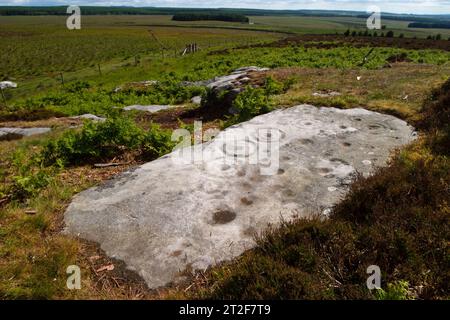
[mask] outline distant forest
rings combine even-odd
[[[234,14],[248,16],[297,16],[320,17],[348,17],[365,18],[369,15],[365,12],[359,11],[323,10],[278,10],[256,9],[244,9],[222,8],[218,9],[204,8],[175,8],[153,7],[109,7],[87,6],[81,6],[81,12],[85,15],[173,15],[190,13],[199,14],[217,15],[224,14]],[[0,15],[66,15],[67,6],[0,6]],[[382,13],[382,19],[435,23],[450,23],[450,14],[436,15],[425,15],[403,14]]]
[[[249,22],[249,18],[243,15],[231,13],[212,14],[200,13],[180,13],[173,16],[172,20],[177,21],[190,21],[213,20],[217,21],[236,22],[240,22],[247,23]]]
[[[439,22],[435,23],[419,22],[413,22],[408,25],[408,28],[427,28],[446,29],[450,29],[450,22]]]

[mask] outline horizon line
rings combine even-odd
[[[173,6],[143,6],[121,5],[114,5],[110,6],[100,5],[81,5],[79,7],[115,8],[129,8],[144,9],[148,8],[163,9],[183,9],[196,10],[194,9],[203,10],[211,9],[220,10],[244,10],[267,11],[280,11],[289,12],[310,11],[333,12],[342,12],[363,13],[368,14],[368,11],[357,10],[347,9],[349,10],[329,9],[262,9],[246,7],[195,7]],[[450,12],[446,13],[402,13],[388,12],[382,11],[381,14],[401,15],[418,16],[443,16],[450,15]],[[0,8],[5,7],[27,8],[32,7],[38,8],[41,7],[66,7],[70,5],[57,4],[49,5],[20,5],[6,4],[4,5],[0,5]]]

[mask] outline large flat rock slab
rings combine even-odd
[[[237,256],[254,245],[253,234],[263,230],[270,224],[277,224],[282,219],[288,220],[294,217],[323,213],[340,199],[346,191],[345,184],[356,170],[368,175],[377,166],[384,165],[392,150],[412,141],[415,135],[413,128],[397,118],[360,109],[342,110],[303,105],[275,111],[222,131],[212,142],[177,150],[166,156],[127,172],[101,186],[84,191],[74,198],[65,215],[66,233],[98,242],[109,256],[123,260],[129,268],[139,273],[151,289],[182,279],[182,271],[186,269],[204,269],[211,265]]]

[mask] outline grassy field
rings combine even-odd
[[[115,23],[125,25],[159,25],[193,27],[191,26],[235,28],[258,30],[266,30],[293,33],[302,34],[319,34],[323,33],[332,34],[336,32],[342,33],[349,29],[360,31],[366,30],[366,19],[361,18],[339,17],[309,17],[287,16],[249,16],[251,24],[215,21],[192,21],[188,22],[172,21],[171,16],[165,15],[159,16],[137,16],[132,18],[124,16],[117,19]],[[408,28],[408,24],[413,21],[400,21],[383,19],[381,24],[385,25],[387,30],[392,30],[398,35],[402,33],[408,37],[414,37],[425,38],[429,35],[441,34],[445,40],[450,36],[450,29],[434,29]],[[85,20],[89,23],[90,16]]]
[[[336,32],[341,33],[345,32],[347,29],[359,31],[365,31],[367,28],[366,23],[366,19],[360,18],[338,17],[287,17],[265,16],[259,17],[251,17],[255,27],[268,28],[276,26],[277,30],[297,33],[302,34],[314,34],[321,33],[332,34]],[[386,20],[382,20],[382,24],[386,26],[386,30],[391,30],[398,35],[403,33],[406,37],[412,37],[425,38],[429,35],[441,34],[445,40],[450,36],[450,31],[445,29],[414,29],[408,28],[409,21]]]
[[[106,20],[114,19],[113,25],[158,26],[203,27],[212,28],[237,28],[244,29],[273,31],[302,34],[323,34],[321,33],[333,34],[336,32],[342,33],[349,29],[360,31],[365,31],[366,27],[366,19],[360,18],[338,17],[310,17],[288,16],[249,16],[250,20],[250,24],[216,21],[172,21],[170,15],[155,15],[153,16],[127,16],[107,17]],[[445,40],[450,36],[450,29],[434,29],[408,28],[408,24],[412,21],[400,21],[383,19],[381,24],[385,25],[387,30],[392,30],[398,35],[402,33],[408,37],[414,37],[425,38],[429,35],[441,34]],[[104,19],[95,21],[95,17],[86,16],[85,21],[87,25],[97,25],[103,23]]]
[[[278,37],[274,34],[249,32],[244,30],[234,31],[219,29],[205,29],[154,27],[147,27],[120,17],[86,16],[83,20],[82,29],[73,31],[67,29],[65,25],[65,17],[1,17],[0,22],[1,43],[2,51],[0,55],[0,77],[24,78],[48,75],[59,71],[68,72],[75,71],[85,67],[93,67],[97,68],[97,64],[122,63],[129,61],[135,62],[135,57],[139,59],[142,56],[161,55],[162,47],[165,55],[172,56],[176,53],[180,54],[187,43],[195,42],[203,49],[214,47],[225,47],[253,43],[263,40],[268,41]],[[136,17],[137,21],[153,21],[152,17]],[[157,39],[161,39],[159,44],[151,35],[150,30]]]
[[[190,286],[150,292],[136,275],[126,270],[121,262],[106,257],[94,244],[66,237],[60,234],[65,209],[74,195],[127,169],[155,158],[170,150],[169,129],[188,126],[205,115],[190,103],[190,97],[204,93],[204,88],[179,86],[181,81],[206,79],[227,73],[239,67],[253,65],[272,68],[255,82],[273,78],[284,90],[270,94],[271,108],[281,108],[303,103],[343,108],[362,107],[395,115],[415,124],[432,117],[422,112],[422,107],[429,105],[431,89],[440,87],[450,75],[450,52],[438,50],[414,50],[376,46],[367,62],[362,64],[370,48],[346,44],[328,48],[313,44],[249,47],[250,44],[270,43],[287,35],[281,33],[228,29],[233,28],[270,30],[305,33],[323,33],[361,27],[362,19],[275,17],[252,17],[253,25],[216,22],[174,23],[166,16],[91,16],[83,18],[83,30],[66,31],[64,17],[0,17],[1,76],[18,82],[19,88],[6,91],[7,105],[1,104],[0,126],[49,126],[54,129],[49,134],[10,141],[0,141],[0,298],[58,298],[62,299],[79,298],[98,299],[188,297],[250,297],[232,287],[242,279],[251,279],[253,272],[265,272],[271,276],[257,279],[259,284],[274,291],[257,291],[248,280],[242,288],[254,297],[324,297],[328,283],[319,270],[325,260],[336,258],[319,252],[290,247],[294,251],[320,257],[311,276],[282,261],[291,257],[286,250],[275,264],[257,249],[233,264],[217,268],[207,275],[210,282],[194,283],[197,292],[183,291]],[[424,137],[436,138],[433,143],[427,140],[406,150],[396,168],[397,179],[408,181],[404,186],[392,185],[387,194],[414,187],[414,179],[409,179],[408,172],[423,178],[425,191],[430,192],[438,185],[448,187],[447,175],[438,175],[439,170],[448,170],[448,159],[432,147],[445,144],[438,138],[443,125],[433,123],[430,129],[422,128]],[[360,234],[342,212],[349,207],[342,207],[338,230],[315,221],[286,226],[260,242],[261,251],[287,243],[294,233],[307,242],[309,230],[321,230],[327,235],[352,229],[356,238]],[[114,108],[134,104],[156,104],[161,103],[178,104],[186,107],[149,116],[141,113],[125,114]],[[71,264],[80,265],[83,273],[82,291],[70,291],[65,288],[65,268]],[[64,117],[83,113],[106,115],[112,120],[103,125],[88,125],[75,130],[83,122]],[[407,210],[417,210],[429,214],[424,204],[410,201],[415,206],[393,205],[386,209],[401,214],[395,222],[408,221]],[[275,285],[293,276],[312,292],[311,296],[301,296],[295,282],[290,295]],[[371,194],[379,192],[379,199],[384,199],[379,187],[388,184],[390,171],[367,183]],[[126,91],[115,92],[115,87],[142,80],[158,80],[160,84],[144,89],[130,85]],[[203,48],[200,52],[182,57],[176,54],[186,43],[195,41]],[[204,127],[224,128],[225,117],[205,119]],[[96,161],[120,161],[126,165],[110,168],[94,168]],[[408,280],[414,286],[424,285],[423,279],[411,277],[391,277],[390,281]],[[423,252],[410,246],[412,239],[402,235],[400,245],[405,243],[413,256]],[[337,90],[342,95],[319,99],[312,94]],[[426,264],[422,258],[401,267],[423,269]],[[437,191],[434,198],[441,213],[448,209]],[[397,32],[404,31],[404,22],[386,21]],[[332,298],[349,297],[357,291],[335,292]],[[433,289],[442,287],[442,282],[434,276],[437,269],[433,267]],[[99,272],[99,268],[112,263],[117,267],[111,272]],[[166,49],[162,55],[161,45],[150,38],[149,28]],[[403,62],[386,63],[393,56],[407,57]],[[345,203],[356,204],[355,190]],[[357,273],[350,267],[342,282]],[[442,293],[434,291],[428,297],[444,297]],[[264,267],[280,271],[278,277]],[[418,171],[431,173],[432,177],[420,175]],[[63,72],[65,83],[61,83],[59,72]],[[378,236],[384,230],[375,228]],[[341,255],[351,257],[347,251]]]
[[[363,30],[365,23],[364,19],[350,18],[280,17],[263,16],[251,17],[254,24],[231,23],[211,21],[181,22],[170,20],[170,16],[86,16],[82,18],[82,30],[68,31],[65,26],[65,16],[37,16],[31,17],[13,16],[0,18],[0,44],[2,48],[0,55],[0,79],[10,79],[20,83],[19,87],[12,98],[27,96],[34,91],[41,92],[61,84],[61,73],[65,81],[92,79],[102,73],[103,83],[137,80],[144,80],[149,77],[159,78],[163,71],[160,67],[159,59],[163,56],[170,58],[180,53],[187,43],[196,42],[203,51],[267,42],[286,37],[286,34],[269,32],[274,31],[305,34],[314,33],[342,33],[349,28],[353,30]],[[450,35],[446,30],[405,30],[407,22],[385,20],[386,25],[398,34],[403,33],[407,36],[425,37],[430,34],[442,33],[444,39]],[[194,63],[190,57],[178,63],[175,70],[182,68],[185,60],[188,65]],[[247,30],[265,30],[268,32],[255,32]],[[226,28],[240,28],[245,30],[231,30]],[[109,79],[110,71],[115,74]],[[155,40],[149,31],[159,40]],[[308,62],[303,58],[303,64]]]
[[[200,93],[193,90],[189,91],[175,84],[176,81],[192,81],[209,79],[215,76],[226,74],[242,66],[255,65],[272,68],[296,67],[345,70],[358,67],[369,49],[359,48],[340,47],[331,49],[287,47],[289,48],[264,48],[238,49],[220,54],[209,55],[205,52],[181,58],[168,58],[154,57],[150,60],[143,60],[139,64],[103,71],[102,75],[95,73],[88,75],[76,72],[72,74],[66,75],[66,87],[61,86],[57,78],[53,80],[47,90],[41,79],[29,83],[19,90],[14,90],[9,110],[33,110],[45,108],[67,115],[77,115],[85,113],[93,113],[99,115],[106,115],[112,107],[122,107],[135,104],[181,104],[188,101],[194,95]],[[379,48],[372,52],[372,59],[364,66],[363,70],[374,70],[382,68],[386,63],[387,58],[404,53],[413,61],[435,66],[444,72],[448,69],[450,53],[433,50],[424,50],[420,51],[389,48]],[[142,80],[157,80],[162,82],[156,91],[143,94],[131,91],[125,94],[121,92],[114,92],[115,87],[129,81],[139,81]],[[72,90],[71,86],[76,85],[76,80],[82,79],[89,88],[81,90]],[[158,90],[172,92],[177,91],[177,95],[158,92]],[[378,94],[383,97],[383,90]]]
[[[98,70],[98,65],[69,72],[64,72],[65,85],[78,81],[87,81],[92,89],[81,92],[68,93],[62,85],[58,72],[52,77],[36,76],[19,83],[19,88],[6,93],[12,109],[22,108],[50,107],[68,115],[74,115],[88,112],[102,114],[113,106],[124,106],[134,104],[154,104],[183,103],[183,100],[169,100],[163,95],[126,95],[112,92],[114,88],[126,82],[147,80],[172,81],[193,81],[209,79],[215,76],[226,74],[239,67],[253,65],[270,68],[293,67],[347,69],[359,67],[371,48],[354,48],[350,46],[340,46],[333,48],[305,48],[301,46],[290,46],[285,48],[262,47],[217,51],[214,46],[208,50],[216,50],[212,55],[206,50],[185,57],[177,56],[163,56],[159,53],[140,57],[138,64],[128,57],[124,58],[127,62],[111,62],[101,65],[101,74]],[[389,57],[404,55],[408,59],[416,63],[439,66],[445,70],[449,63],[450,52],[435,50],[409,50],[393,48],[375,48],[371,53],[370,59],[364,64],[363,69],[373,70],[382,68]],[[174,33],[172,28],[167,36],[162,33],[165,29],[158,29],[163,40],[169,42]],[[175,29],[176,33],[185,31],[185,35],[192,35],[192,29]],[[204,39],[217,39],[214,30],[210,37]],[[231,48],[238,43],[235,41],[231,43]],[[270,33],[266,40],[273,38]],[[38,66],[46,66],[45,62]],[[263,37],[263,33],[257,35]],[[20,64],[14,68],[20,68]]]

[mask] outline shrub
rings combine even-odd
[[[288,88],[291,84],[291,81],[288,80],[286,83],[282,83],[278,81],[271,76],[270,76],[265,79],[265,81],[264,88],[266,92],[267,95],[279,94],[283,92],[288,89]]]
[[[231,92],[226,90],[218,91],[210,88],[206,88],[202,95],[201,102],[201,108],[218,117],[222,116],[227,112],[231,105],[233,100],[236,95]]]
[[[54,117],[63,117],[66,115],[62,112],[45,108],[30,108],[28,109],[20,109],[12,111],[0,111],[0,121],[4,122],[11,121],[33,121],[47,119]]]
[[[41,189],[46,187],[52,180],[52,175],[48,171],[41,169],[36,170],[29,172],[26,174],[15,176],[13,178],[12,195],[14,199],[23,200],[33,196],[37,194]]]
[[[64,90],[56,91],[17,102],[12,111],[21,110],[37,110],[46,109],[51,110],[57,114],[74,115],[89,113],[106,116],[114,112],[112,106],[125,106],[139,104],[143,105],[154,104],[180,104],[189,100],[194,96],[203,94],[204,88],[200,87],[192,86],[186,86],[182,85],[174,79],[160,81],[152,86],[126,85],[123,90],[116,92],[100,88],[95,90],[91,89],[88,82],[79,81],[68,84]]]
[[[143,155],[147,158],[153,159],[159,157],[172,151],[175,145],[175,144],[171,139],[171,134],[167,131],[159,129],[159,126],[154,125],[144,134],[143,147]]]
[[[58,168],[54,167],[47,168],[40,165],[39,157],[36,156],[36,152],[30,152],[28,143],[23,143],[18,146],[10,158],[12,173],[11,172],[12,179],[2,187],[2,193],[4,192],[11,195],[12,199],[16,200],[23,201],[38,194],[40,190],[48,186],[53,181],[53,177]],[[32,143],[33,149],[38,147],[38,145]]]
[[[76,81],[72,83],[71,83],[66,86],[66,91],[68,92],[75,93],[80,92],[86,89],[90,88],[90,84],[88,82],[84,81]]]
[[[450,79],[445,82],[441,88],[433,91],[426,106],[422,110],[422,115],[421,120],[418,121],[416,125],[420,128],[428,133],[428,141],[433,151],[439,153],[439,154],[450,155]]]
[[[47,165],[58,163],[67,164],[76,164],[109,159],[116,156],[119,156],[126,152],[139,149],[143,153],[147,153],[153,156],[158,156],[166,152],[170,149],[170,137],[169,133],[161,130],[158,127],[154,126],[147,132],[140,128],[131,119],[115,117],[99,123],[90,122],[86,122],[83,128],[80,132],[72,131],[65,132],[60,138],[54,141],[50,141],[45,145],[41,155],[42,161]]]
[[[167,79],[156,83],[150,86],[130,86],[119,92],[111,93],[111,98],[114,102],[118,102],[124,104],[131,104],[130,97],[137,97],[151,103],[162,104],[179,104],[187,101],[194,96],[202,95],[205,89],[202,87],[182,85],[175,77],[173,78]]]
[[[242,92],[237,96],[232,105],[234,110],[237,113],[229,119],[226,123],[229,125],[241,122],[246,121],[258,115],[266,113],[272,110],[269,99],[268,94],[265,89],[259,88],[254,88],[249,86]]]
[[[376,294],[376,298],[379,300],[406,300],[410,299],[409,286],[408,282],[404,281],[398,281],[394,283],[389,283],[386,290],[381,289],[377,290]]]

